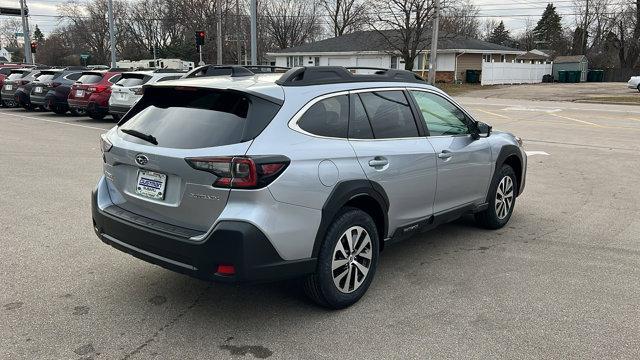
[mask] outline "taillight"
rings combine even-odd
[[[97,93],[102,92],[108,89],[110,87],[103,85],[98,85],[96,86],[88,87],[87,91],[90,92],[95,92]]]
[[[107,138],[106,133],[105,135],[104,133],[100,135],[100,146],[102,153],[109,152],[111,149],[113,145],[112,144]]]
[[[143,89],[144,88],[141,87],[133,89],[133,93],[136,95],[143,95]]]
[[[232,157],[212,157],[190,158],[185,159],[190,166],[195,169],[212,173],[218,177],[212,185],[216,187],[254,189],[266,186],[276,179],[278,175],[282,173],[291,160],[283,156],[258,156],[254,157],[242,156],[234,156]]]

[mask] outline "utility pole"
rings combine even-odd
[[[438,40],[439,20],[440,0],[435,0],[434,4],[435,16],[433,20],[433,29],[431,41],[431,47],[429,61],[428,84],[434,85],[436,80],[437,64],[436,59],[437,55],[438,43],[437,45]]]
[[[222,59],[222,1],[218,0],[218,4],[217,9],[218,7],[217,22],[217,26],[216,30],[217,34],[216,39],[217,37],[217,45],[216,43],[217,51],[217,63],[218,65],[222,65],[223,60]]]
[[[242,26],[239,26],[239,29],[237,29],[236,34],[237,34],[236,38],[237,50],[236,48],[237,54],[237,61],[238,65],[242,65],[242,44],[241,44],[243,28]],[[239,0],[236,0],[235,6],[236,8],[236,16],[235,23],[239,25],[243,24],[242,23],[240,15],[239,4]]]
[[[587,46],[586,41],[587,43],[587,30],[589,11],[589,0],[586,0],[586,4],[585,15],[583,24],[582,35],[581,43],[582,55],[586,55],[586,50]]]
[[[251,8],[251,15],[250,13],[251,21],[251,65],[257,65],[257,0],[250,0]]]
[[[32,59],[30,35],[28,21],[27,17],[25,14],[26,0],[20,0],[20,10],[22,22],[23,29],[24,49],[24,55],[26,63],[33,63]]]
[[[114,20],[113,13],[113,0],[108,0],[108,13],[109,33],[110,39],[111,61],[111,67],[116,68],[116,61],[115,38]]]

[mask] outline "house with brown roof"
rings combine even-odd
[[[360,31],[269,53],[267,55],[275,59],[275,65],[288,67],[301,66],[324,66],[331,65],[355,67],[399,68],[405,68],[402,58],[391,44],[395,30],[390,30],[374,31]],[[476,70],[481,71],[483,61],[490,62],[515,62],[517,56],[525,53],[524,51],[467,37],[444,34],[438,41],[437,64],[437,81],[449,82],[458,81],[465,81],[467,70]],[[414,62],[413,70],[422,76],[426,77],[428,73],[430,38],[426,38],[422,43],[422,48]]]

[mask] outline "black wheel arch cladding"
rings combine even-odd
[[[523,165],[522,153],[519,148],[515,145],[504,145],[501,149],[496,160],[495,165],[494,174],[498,173],[501,167],[506,163],[512,167],[516,176],[517,184],[517,195],[519,195],[522,189]],[[517,158],[517,163],[513,161]]]
[[[317,231],[314,243],[312,257],[317,257],[324,237],[329,227],[342,208],[347,204],[361,198],[374,201],[381,210],[382,222],[380,225],[372,215],[380,232],[379,237],[381,241],[386,237],[388,230],[388,218],[389,200],[387,195],[383,188],[378,183],[368,180],[360,179],[358,180],[349,180],[340,182],[335,186],[325,202],[322,211],[321,221]],[[366,208],[361,210],[368,212]]]

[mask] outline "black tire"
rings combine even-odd
[[[475,220],[479,226],[489,229],[498,229],[507,224],[515,207],[517,190],[519,185],[514,170],[508,165],[503,165],[495,175],[490,186],[487,201],[489,207],[485,210],[475,214]],[[497,194],[499,185],[505,177],[509,177],[511,179],[513,196],[511,197],[512,201],[505,215],[501,218],[498,214],[498,208],[495,206],[498,201],[498,196]]]
[[[51,109],[55,114],[62,115],[67,114],[65,113],[69,110],[64,106],[58,105],[54,105]]]
[[[86,110],[82,109],[83,110],[79,109],[72,108],[71,107],[70,112],[73,116],[82,116],[86,115]]]
[[[319,252],[316,272],[305,279],[304,284],[304,290],[308,297],[321,306],[333,309],[340,309],[345,308],[357,302],[364,294],[371,284],[377,268],[379,252],[379,236],[375,222],[366,212],[356,208],[345,207],[336,217],[327,230]],[[371,245],[366,252],[371,254],[370,261],[362,257],[355,256],[354,259],[369,265],[368,271],[360,285],[351,292],[343,292],[334,284],[332,264],[337,243],[342,239],[342,236],[350,227],[358,226],[365,229],[371,241]],[[342,269],[349,268],[356,269],[356,265],[349,262],[336,269],[336,275]],[[356,278],[363,273],[358,271],[354,273]],[[349,278],[348,274],[345,278]]]
[[[113,119],[115,122],[119,122],[122,117],[121,115],[117,114],[111,114]]]
[[[640,93],[640,83],[637,87],[637,89]]]
[[[106,115],[105,113],[95,112],[88,112],[87,115],[92,119],[96,120],[100,120],[104,119]]]

